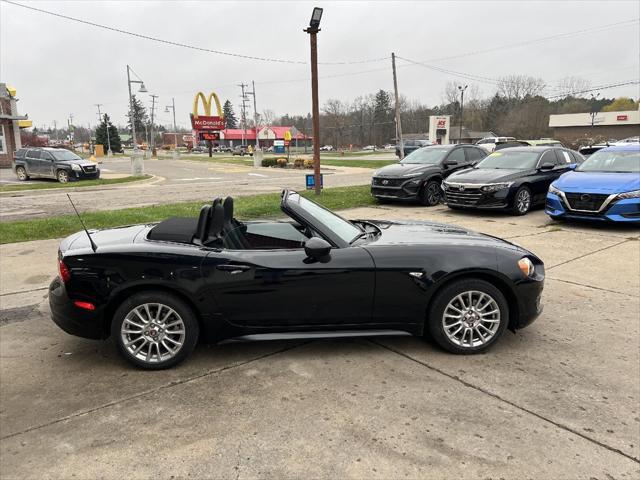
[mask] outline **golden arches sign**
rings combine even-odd
[[[193,107],[193,116],[197,118],[199,116],[198,111],[198,103],[201,98],[204,109],[204,116],[211,116],[211,103],[212,97],[215,102],[217,110],[218,116],[222,118],[224,117],[223,111],[218,97],[214,92],[210,93],[208,99],[204,96],[203,92],[198,92],[194,98]]]
[[[198,92],[194,98],[193,107],[193,112],[191,115],[192,128],[197,131],[212,132],[223,130],[225,127],[225,123],[224,114],[217,95],[212,91],[207,99],[202,92]],[[217,111],[217,115],[211,115],[212,99],[215,103]],[[204,109],[204,115],[200,115],[198,112],[198,107],[201,99]]]

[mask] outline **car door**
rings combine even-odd
[[[463,147],[458,148],[454,147],[451,152],[447,155],[443,161],[443,166],[445,162],[455,162],[455,164],[447,167],[443,169],[443,173],[445,177],[456,171],[468,167],[468,162]]]
[[[559,161],[553,148],[542,153],[537,163],[537,167],[532,180],[532,194],[534,203],[539,203],[544,201],[550,184],[561,174],[558,170],[559,165],[558,164]],[[552,163],[555,167],[550,170],[543,170],[539,167],[546,163]]]
[[[42,165],[40,163],[40,150],[35,149],[31,149],[26,152],[25,159],[25,163],[28,175],[41,176]]]
[[[255,250],[250,249],[236,250],[223,249],[209,254],[202,265],[202,269],[206,284],[206,295],[210,295],[215,301],[219,313],[229,323],[238,326],[278,330],[333,326],[337,329],[370,323],[375,285],[375,269],[371,256],[361,247],[332,248],[329,257],[320,261],[308,257],[303,248]]]
[[[55,161],[51,153],[43,150],[40,153],[40,158],[39,162],[40,166],[40,175],[49,177],[53,178],[55,177],[54,166]]]

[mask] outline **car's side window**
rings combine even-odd
[[[26,158],[33,159],[39,159],[40,157],[40,152],[41,151],[32,149],[28,151],[26,155]]]
[[[458,163],[463,163],[465,162],[465,158],[464,149],[462,148],[455,148],[451,151],[447,157],[447,161],[454,161]]]
[[[484,151],[478,148],[472,147],[468,147],[464,149],[467,159],[470,162],[474,162],[480,160],[485,157]]]
[[[537,167],[541,167],[544,163],[551,163],[557,166],[558,162],[555,152],[552,150],[548,150],[543,153],[538,162]]]
[[[53,160],[53,158],[51,154],[47,152],[43,151],[40,152],[41,157],[39,158],[46,160]]]
[[[574,162],[573,158],[570,155],[566,150],[556,150],[556,154],[558,158],[558,165],[563,166],[570,164]]]

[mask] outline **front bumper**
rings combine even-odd
[[[592,221],[603,221],[634,224],[640,224],[640,199],[626,199],[610,202],[603,211],[597,212],[577,211],[570,209],[562,198],[554,193],[548,193],[545,205],[545,213],[553,218],[561,218]]]
[[[59,277],[56,277],[49,286],[49,302],[52,320],[63,330],[72,335],[92,339],[102,339],[107,337],[104,322],[104,309],[100,307],[93,311],[82,309],[74,305],[72,300],[68,297],[65,286]]]
[[[417,200],[420,190],[423,184],[423,180],[419,178],[403,178],[381,177],[373,177],[371,185],[371,195],[377,198],[400,200]]]
[[[98,167],[95,167],[95,171],[86,171],[83,169],[82,171],[70,170],[69,173],[69,178],[71,181],[76,180],[94,180],[100,178],[100,171]]]
[[[458,187],[450,187],[444,191],[444,200],[445,204],[457,207],[484,209],[508,209],[512,206],[513,198],[515,193],[512,188],[506,188],[493,192],[483,192],[479,187],[469,186],[465,186],[462,190]]]
[[[523,328],[531,324],[543,312],[542,299],[542,294],[544,286],[544,275],[541,279],[524,282],[516,286],[516,295],[518,306],[518,316],[510,322],[510,328],[514,330]]]

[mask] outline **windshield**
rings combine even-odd
[[[405,157],[400,163],[403,164],[438,164],[446,155],[449,151],[449,149],[427,147],[416,150]]]
[[[600,150],[592,155],[576,169],[576,171],[591,172],[633,173],[640,173],[640,152],[636,151],[606,151]]]
[[[499,152],[492,153],[476,165],[476,168],[491,169],[517,169],[526,170],[535,168],[539,154],[538,152],[522,151],[517,151],[506,149]]]
[[[346,243],[350,243],[363,232],[362,230],[354,225],[350,222],[335,214],[321,206],[293,192],[287,197],[287,203],[297,203],[300,208],[305,211],[308,216],[312,217],[330,229]]]
[[[59,161],[64,161],[81,160],[83,159],[71,151],[65,150],[59,150],[57,151],[53,151],[49,152],[54,156],[55,159]]]

